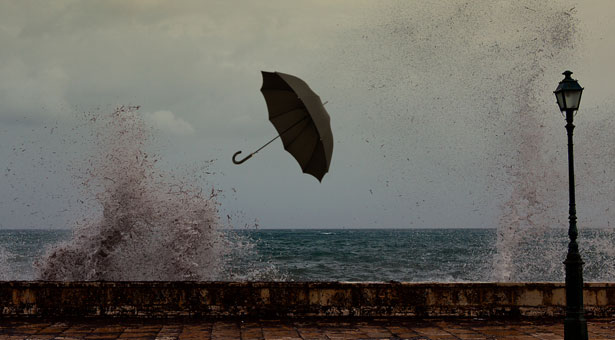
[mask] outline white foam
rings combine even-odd
[[[50,248],[42,258],[34,263],[39,278],[46,280],[219,280],[237,276],[250,277],[251,273],[234,273],[228,270],[233,257],[252,249],[250,241],[221,230],[222,224],[218,216],[217,190],[213,189],[205,191],[189,179],[179,178],[155,167],[159,157],[146,150],[152,133],[135,107],[120,107],[111,114],[89,113],[84,114],[84,125],[88,130],[85,141],[93,144],[91,152],[80,163],[74,166],[75,176],[90,201],[84,205],[85,216],[75,224],[72,238],[68,241]]]

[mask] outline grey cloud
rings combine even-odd
[[[151,113],[146,114],[146,119],[150,121],[153,126],[167,133],[178,135],[189,135],[194,133],[195,131],[191,124],[190,124],[181,118],[178,118],[173,112],[164,110],[162,111],[158,111]]]

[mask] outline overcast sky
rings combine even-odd
[[[539,197],[544,224],[566,220],[565,131],[552,92],[568,68],[586,89],[577,119],[579,214],[583,225],[608,227],[615,214],[608,208],[615,195],[613,116],[615,106],[612,83],[615,54],[615,4],[612,0],[562,1],[461,1],[295,1],[279,0],[257,1],[56,1],[0,1],[0,168],[0,228],[69,228],[79,206],[72,203],[78,190],[70,178],[70,161],[87,157],[87,149],[69,148],[65,141],[85,133],[74,130],[78,114],[85,111],[106,114],[121,105],[141,105],[140,113],[155,129],[154,145],[166,171],[189,172],[212,159],[211,175],[194,178],[195,184],[207,188],[214,185],[225,193],[220,199],[223,214],[232,214],[236,228],[257,221],[261,227],[498,227],[505,207],[521,207]],[[231,163],[234,151],[250,152],[276,135],[260,91],[262,70],[289,73],[304,79],[328,104],[335,144],[330,171],[321,182],[303,173],[278,141],[239,167]]]

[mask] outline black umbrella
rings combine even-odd
[[[233,156],[233,163],[241,164],[279,137],[281,137],[284,147],[298,162],[303,172],[313,175],[320,181],[328,171],[333,149],[333,138],[330,123],[330,118],[319,96],[312,91],[304,81],[294,76],[278,72],[262,72],[263,84],[261,89],[269,111],[269,119],[280,134],[240,161],[235,159],[242,151],[236,152]]]

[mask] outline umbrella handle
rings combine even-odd
[[[305,116],[300,120],[296,122],[272,139],[255,151],[247,156],[243,159],[238,161],[236,158],[243,151],[238,151],[233,155],[232,159],[234,164],[240,164],[246,161],[261,150],[270,144],[275,140],[285,133],[287,132],[294,127],[308,118],[308,116]]]
[[[242,151],[238,151],[233,155],[232,160],[234,164],[241,164],[246,161],[254,155],[254,153],[249,154],[249,155],[242,159],[238,161],[236,158]]]

